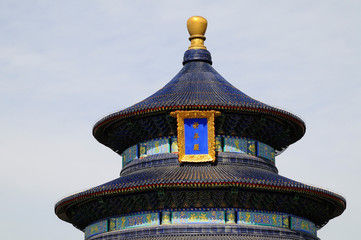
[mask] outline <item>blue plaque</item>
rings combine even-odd
[[[191,118],[187,119],[184,119],[185,139],[185,153],[186,155],[193,154],[191,155],[202,154],[208,154],[208,135],[207,122],[207,118]]]

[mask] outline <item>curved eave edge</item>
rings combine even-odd
[[[160,188],[193,188],[206,187],[210,188],[229,187],[238,187],[248,189],[264,190],[269,191],[294,193],[303,194],[310,196],[320,197],[342,205],[343,209],[347,208],[346,207],[346,200],[341,196],[323,189],[317,189],[313,187],[311,189],[307,189],[298,187],[286,186],[279,186],[262,184],[252,183],[227,182],[217,183],[207,183],[192,182],[188,183],[167,183],[144,185],[139,186],[115,189],[108,190],[103,188],[100,191],[76,196],[70,196],[64,199],[59,201],[55,206],[55,212],[60,218],[60,211],[63,207],[70,206],[79,202],[93,199],[98,197],[139,192],[140,191],[145,191],[154,190]]]
[[[260,113],[268,115],[275,116],[280,118],[285,119],[297,124],[302,130],[302,134],[298,138],[297,140],[301,138],[304,134],[306,129],[304,121],[298,117],[286,111],[282,110],[278,110],[262,108],[246,107],[223,106],[219,105],[188,105],[184,106],[180,105],[181,106],[168,106],[148,109],[131,112],[121,113],[124,111],[114,113],[103,118],[96,123],[93,128],[93,135],[97,140],[101,142],[99,138],[98,139],[99,134],[99,130],[109,124],[114,121],[141,115],[154,113],[166,111],[182,109],[203,109],[222,110],[241,111],[253,113]]]

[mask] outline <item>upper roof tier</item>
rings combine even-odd
[[[203,44],[205,39],[204,35],[207,23],[203,17],[193,17],[188,20],[187,24],[190,35],[191,45],[184,55],[183,68],[171,81],[158,91],[144,100],[132,106],[104,117],[96,123],[93,129],[93,134],[98,141],[120,153],[130,146],[148,139],[166,136],[176,135],[176,121],[168,115],[171,111],[180,110],[217,110],[223,114],[216,119],[216,134],[246,137],[264,142],[280,151],[301,138],[305,132],[305,124],[300,118],[286,111],[267,105],[248,96],[236,88],[223,78],[212,66],[211,54]]]

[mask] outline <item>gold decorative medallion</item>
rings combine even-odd
[[[215,117],[220,115],[220,112],[212,110],[208,111],[200,111],[194,110],[192,111],[179,111],[171,112],[171,116],[177,118],[177,129],[178,141],[179,161],[182,162],[215,162],[215,126],[214,121]]]

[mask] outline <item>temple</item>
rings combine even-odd
[[[71,195],[56,203],[55,212],[60,219],[70,223],[85,233],[85,240],[152,239],[273,239],[319,239],[316,232],[330,220],[342,214],[346,207],[346,202],[343,197],[330,191],[301,183],[279,175],[275,163],[275,158],[290,145],[302,138],[305,132],[305,124],[300,118],[289,112],[273,107],[249,97],[229,83],[213,68],[211,55],[204,45],[207,22],[203,17],[196,16],[190,18],[187,23],[191,43],[183,58],[183,67],[177,75],[161,89],[141,102],[103,118],[94,125],[93,134],[98,141],[111,149],[122,157],[122,167],[119,178],[88,190]]]

